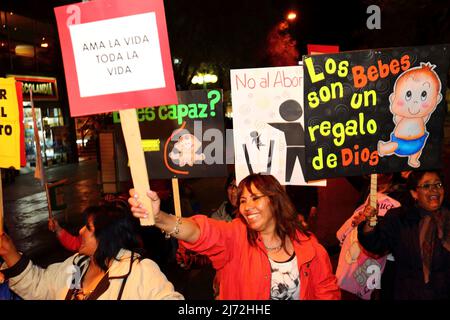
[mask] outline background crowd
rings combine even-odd
[[[369,206],[368,177],[352,178],[361,193],[354,212],[336,233],[342,247],[337,265],[332,267],[328,253],[319,243],[308,225],[318,206],[316,188],[282,186],[270,175],[251,174],[237,185],[234,175],[230,174],[225,185],[226,198],[216,211],[206,214],[199,214],[192,208],[201,205],[193,201],[192,189],[182,200],[188,202],[189,214],[180,219],[168,213],[173,212],[172,198],[168,186],[155,185],[158,192],[148,192],[154,206],[156,227],[141,227],[134,217],[141,218],[148,214],[139,205],[139,197],[131,190],[131,199],[126,195],[108,196],[97,206],[85,209],[86,224],[76,236],[62,227],[56,219],[49,219],[48,227],[56,236],[63,247],[75,254],[64,262],[41,268],[17,251],[7,234],[2,235],[0,252],[3,262],[0,273],[1,299],[182,299],[183,295],[189,299],[325,299],[363,300],[450,299],[450,218],[445,193],[444,178],[440,171],[415,171],[399,174],[378,174],[377,209]],[[70,265],[79,268],[79,286],[75,284],[76,271],[71,286],[67,287],[67,275],[62,271]],[[179,278],[169,279],[163,273],[176,263]],[[199,295],[192,286],[203,281],[209,289]],[[373,226],[369,224],[375,214],[377,223]]]

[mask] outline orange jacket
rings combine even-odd
[[[245,223],[238,218],[229,223],[208,218],[202,215],[190,217],[200,226],[201,234],[198,240],[191,244],[181,241],[182,245],[191,250],[208,256],[212,262],[215,269],[220,271],[220,291],[218,299],[227,300],[265,300],[270,299],[271,276],[271,270],[267,252],[259,236],[256,246],[251,246],[247,239],[247,228]],[[337,280],[333,273],[329,257],[326,251],[318,242],[314,236],[308,236],[298,233],[299,241],[293,241],[294,248],[298,263],[300,278],[300,300],[311,300],[315,299],[336,300],[340,299],[340,290],[337,285]]]
[[[73,252],[77,252],[81,245],[81,236],[75,236],[71,234],[66,230],[62,228],[57,234],[57,237],[62,246],[69,251]]]

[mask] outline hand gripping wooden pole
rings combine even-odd
[[[155,225],[151,201],[146,194],[149,189],[150,191],[149,181],[143,148],[142,148],[140,131],[136,113],[136,109],[119,110],[122,129],[126,145],[130,168],[133,183],[135,191],[139,194],[139,201],[148,212],[148,218],[140,220],[141,225]]]

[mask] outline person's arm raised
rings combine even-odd
[[[14,244],[10,238],[7,234],[3,233],[4,234],[0,235],[1,239],[0,244],[1,242],[0,251],[0,255],[4,260],[6,264],[10,269],[12,267],[20,260],[21,256],[15,247]]]
[[[156,192],[149,190],[146,195],[151,199],[155,225],[169,235],[181,240],[191,243],[197,241],[200,236],[200,227],[193,221],[191,219],[185,218],[178,220],[176,216],[166,213],[160,210],[160,200]],[[136,218],[147,218],[148,213],[139,201],[139,196],[134,189],[129,189],[130,197],[128,201],[131,207],[131,211]]]
[[[58,235],[61,231],[62,228],[60,226],[57,220],[53,218],[49,218],[48,223],[48,229],[52,232],[56,233]]]

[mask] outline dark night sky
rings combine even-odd
[[[290,9],[295,9],[299,14],[299,18],[292,31],[302,55],[307,43],[338,44],[345,50],[351,50],[380,44],[393,46],[398,45],[414,45],[425,44],[450,42],[450,15],[447,0],[358,0],[335,1],[313,0],[208,0],[165,0],[167,20],[170,28],[172,19],[181,20],[183,15],[195,15],[196,23],[201,23],[211,17],[217,26],[208,25],[212,29],[217,28],[217,37],[223,37],[226,32],[236,32],[232,25],[241,25],[247,28],[259,28],[262,33],[267,29],[268,25],[282,19],[285,12]],[[0,7],[11,8],[19,12],[43,19],[54,21],[53,7],[78,2],[70,0],[1,0]],[[381,9],[382,30],[368,30],[366,26],[366,20],[369,16],[366,12],[367,7],[371,4],[379,5]],[[242,29],[241,36],[246,37],[248,30]],[[247,39],[248,45],[251,45],[251,39]],[[193,23],[188,17],[188,23]],[[243,20],[249,21],[244,24]],[[187,6],[191,8],[186,10]]]
[[[298,11],[298,20],[290,26],[290,33],[297,43],[299,58],[306,53],[306,44],[324,44],[339,45],[342,51],[365,49],[450,43],[450,12],[447,0],[358,0],[335,1],[311,0],[164,0],[172,56],[189,58],[192,65],[197,65],[202,61],[213,61],[230,68],[271,66],[264,59],[264,53],[267,49],[267,36],[270,30],[283,19],[286,12],[291,9]],[[77,2],[69,0],[0,0],[0,7],[9,8],[23,14],[54,22],[53,7]],[[370,4],[377,4],[381,9],[381,30],[369,30],[366,26],[366,21],[369,16],[366,11]]]

